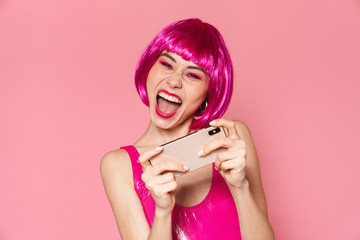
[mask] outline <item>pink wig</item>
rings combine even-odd
[[[205,70],[210,77],[208,93],[206,100],[208,105],[204,111],[198,110],[195,114],[196,117],[189,129],[198,129],[206,125],[212,120],[221,117],[225,112],[230,102],[233,88],[233,71],[231,59],[222,36],[215,27],[196,18],[192,18],[174,22],[166,27],[158,33],[146,49],[140,59],[137,66],[135,76],[135,85],[142,101],[148,106],[149,102],[146,90],[147,77],[150,70],[160,55],[162,51],[172,52],[180,56],[185,60],[193,62]]]

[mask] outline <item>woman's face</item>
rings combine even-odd
[[[192,122],[194,114],[206,98],[210,78],[202,68],[190,61],[187,61],[178,55],[174,53],[163,51],[149,72],[147,80],[147,92],[149,100],[149,104],[150,116],[153,123],[159,127],[166,129],[171,128],[187,121]]]

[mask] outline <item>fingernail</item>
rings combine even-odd
[[[213,120],[208,124],[211,126],[215,124],[216,122],[217,121]]]
[[[160,151],[164,149],[163,148],[162,146],[159,146],[155,148],[156,151]]]
[[[184,170],[188,171],[189,169],[189,167],[188,167],[185,165],[183,166]]]
[[[214,166],[217,171],[219,169],[215,166]]]
[[[197,156],[202,156],[204,152],[205,151],[201,150],[197,153],[199,155]]]

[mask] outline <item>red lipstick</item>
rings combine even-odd
[[[163,118],[167,118],[166,119],[170,118],[175,115],[178,109],[170,113],[165,113],[161,111],[160,112],[159,105],[158,106],[160,100],[158,98],[163,98],[159,96],[158,95],[162,92],[169,96],[172,96],[180,100],[180,102],[182,102],[181,98],[177,95],[169,92],[163,89],[161,89],[160,91],[159,89],[157,96],[157,102],[155,106],[156,114]],[[171,102],[171,101],[164,99],[161,100],[162,101],[167,101]],[[175,103],[168,103],[171,104],[177,104]]]

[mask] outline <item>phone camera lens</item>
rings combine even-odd
[[[210,134],[208,135],[213,135],[219,132],[220,132],[220,128],[216,128],[212,130],[211,129],[208,133]]]

